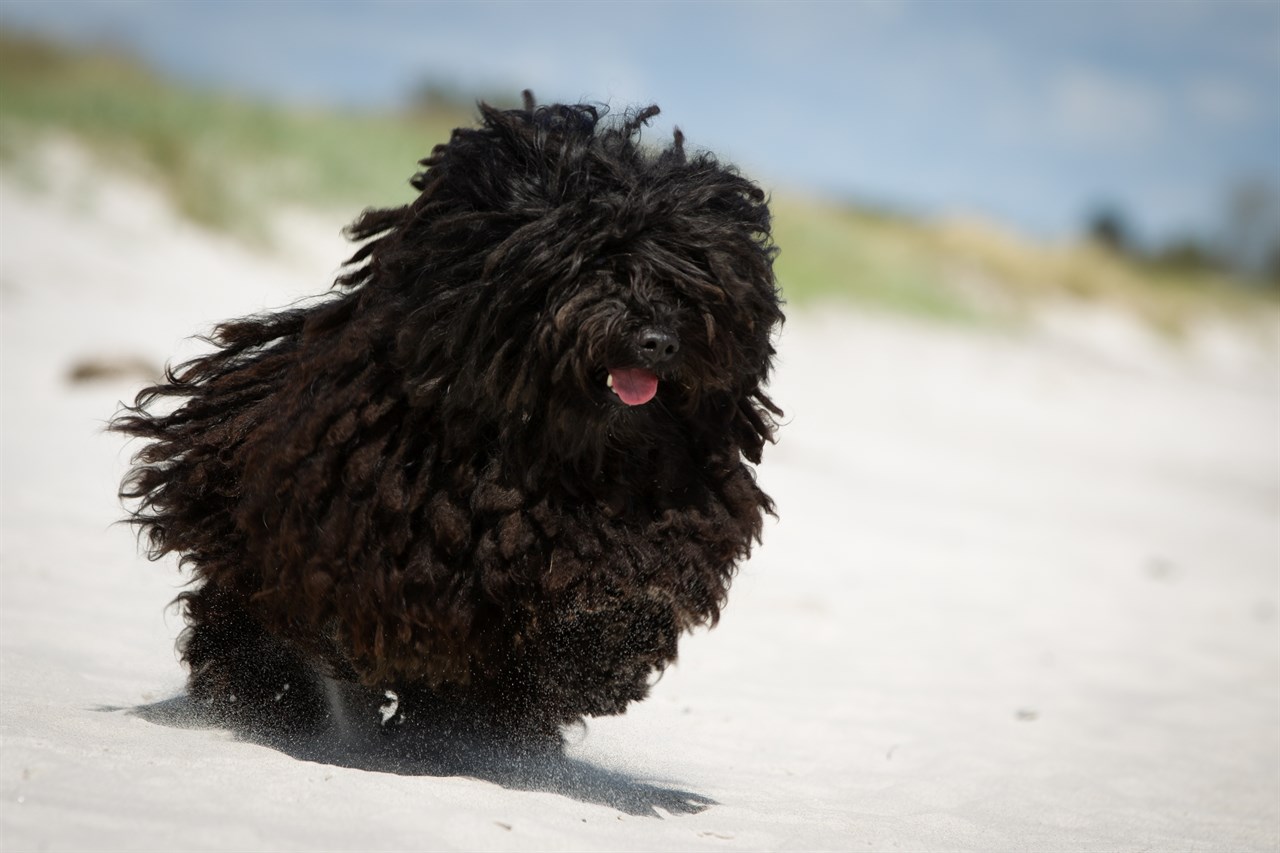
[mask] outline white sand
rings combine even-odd
[[[43,188],[0,174],[0,284],[3,296],[3,514],[0,573],[0,845],[5,850],[494,850],[840,849],[845,850],[1273,850],[1280,846],[1280,388],[1274,350],[1221,327],[1174,351],[1119,318],[1057,314],[1039,335],[1001,336],[833,311],[797,313],[786,326],[775,392],[789,419],[759,476],[781,511],[756,556],[744,567],[720,628],[685,639],[681,663],[625,717],[591,721],[563,767],[490,768],[483,779],[433,775],[430,767],[333,741],[283,750],[175,724],[183,676],[171,647],[181,621],[164,607],[182,583],[173,565],[140,559],[113,494],[130,452],[100,428],[137,379],[70,384],[65,374],[81,356],[140,356],[158,363],[208,324],[322,289],[345,250],[332,223],[295,220],[289,250],[263,255],[176,221],[163,202],[132,182],[99,178],[67,156],[58,180]]]

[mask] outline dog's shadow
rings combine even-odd
[[[660,809],[671,815],[695,814],[717,804],[715,800],[693,792],[661,787],[557,753],[519,751],[500,744],[473,741],[463,742],[427,728],[386,736],[381,731],[357,732],[334,724],[312,734],[289,734],[238,727],[210,718],[200,705],[181,695],[169,699],[128,708],[102,706],[98,710],[128,713],[155,724],[179,728],[224,728],[241,740],[272,748],[299,760],[368,771],[413,776],[463,776],[487,781],[509,789],[555,793],[584,802],[607,806],[634,816],[661,817]]]

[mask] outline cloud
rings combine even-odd
[[[1103,72],[1095,68],[1071,68],[1059,74],[1049,85],[1049,126],[1068,142],[1080,146],[1102,148],[1135,148],[1156,142],[1164,135],[1169,112],[1166,96],[1154,86]]]
[[[1207,77],[1191,81],[1185,93],[1186,103],[1193,116],[1214,125],[1234,129],[1250,125],[1264,112],[1264,105],[1256,93],[1233,81]]]

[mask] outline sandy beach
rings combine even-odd
[[[482,768],[463,776],[335,738],[281,746],[185,724],[180,698],[184,675],[172,648],[182,620],[166,607],[184,582],[174,563],[141,558],[114,494],[132,450],[102,427],[152,370],[200,345],[185,339],[223,320],[324,290],[345,253],[339,216],[283,215],[274,248],[256,249],[181,221],[146,184],[101,174],[70,152],[42,179],[0,171],[0,293],[3,299],[3,517],[0,538],[0,839],[4,850],[877,850],[1265,851],[1280,848],[1280,383],[1275,317],[1253,330],[1207,325],[1175,343],[1105,309],[1055,309],[1025,330],[1005,331],[933,324],[821,304],[793,310],[781,338],[774,395],[787,414],[778,445],[768,450],[758,478],[779,504],[762,546],[742,569],[720,627],[684,639],[679,664],[630,712],[573,731],[566,761]],[[114,364],[115,374],[72,381],[74,369]]]

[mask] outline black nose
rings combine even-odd
[[[637,337],[637,351],[641,362],[649,366],[658,366],[671,360],[679,352],[679,341],[677,337],[672,331],[658,327],[646,327],[640,331]]]

